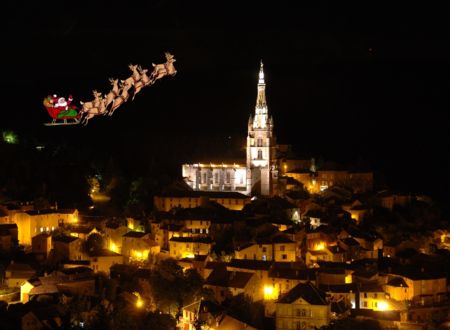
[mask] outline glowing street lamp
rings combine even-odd
[[[141,297],[139,293],[137,292],[133,292],[134,295],[137,296],[137,300],[136,301],[135,306],[140,309],[141,308],[144,306],[144,302]]]
[[[389,304],[385,301],[379,301],[378,304],[378,310],[382,311],[386,311],[389,310]]]
[[[269,300],[276,299],[277,297],[277,293],[275,288],[271,285],[265,285],[263,291],[264,289],[264,298],[265,300]]]

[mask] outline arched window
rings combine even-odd
[[[259,138],[257,140],[257,145],[258,147],[262,147],[262,140],[263,139]]]
[[[258,150],[257,160],[258,159],[263,159],[263,154],[262,150]]]

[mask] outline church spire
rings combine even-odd
[[[256,108],[260,108],[259,109],[267,107],[266,103],[265,90],[265,80],[264,78],[263,63],[261,59],[260,66],[259,76],[258,85],[258,92],[257,97]]]

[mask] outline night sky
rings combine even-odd
[[[169,162],[176,168],[185,160],[236,156],[245,142],[248,116],[254,110],[259,60],[264,60],[269,110],[274,117],[276,134],[280,143],[290,143],[300,155],[342,161],[367,160],[376,171],[382,171],[390,182],[402,188],[448,196],[449,170],[450,52],[449,11],[424,2],[421,6],[394,6],[377,2],[349,4],[310,1],[298,6],[283,4],[269,7],[268,2],[223,2],[219,5],[200,1],[149,1],[145,6],[127,0],[118,5],[108,1],[97,1],[84,5],[79,2],[40,2],[8,1],[2,22],[7,24],[2,41],[3,62],[1,88],[3,96],[0,129],[16,130],[23,139],[34,137],[39,140],[65,143],[94,152],[116,153],[137,162],[140,154],[151,155],[158,161]],[[88,126],[46,127],[41,124],[50,120],[41,100],[48,94],[73,95],[77,102],[91,100],[91,90],[109,91],[108,77],[126,79],[129,75],[128,63],[135,63],[147,67],[164,61],[164,50],[175,54],[178,75],[162,79],[119,108],[112,117],[95,117]]]

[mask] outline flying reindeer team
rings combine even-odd
[[[166,62],[161,64],[156,64],[152,63],[153,69],[151,74],[147,75],[148,69],[144,69],[137,65],[130,64],[129,68],[132,72],[131,76],[125,80],[114,79],[110,78],[109,80],[113,88],[105,96],[95,90],[93,92],[94,100],[87,102],[80,102],[82,107],[78,115],[83,118],[80,122],[86,126],[89,120],[98,115],[112,115],[116,109],[126,102],[130,96],[130,90],[133,86],[132,99],[145,87],[154,84],[157,80],[162,78],[167,75],[174,76],[177,72],[174,66],[174,55],[165,52]],[[59,105],[60,102],[52,102],[54,107]],[[62,100],[62,104],[65,101],[62,97],[57,100]],[[68,98],[71,102],[71,97]]]

